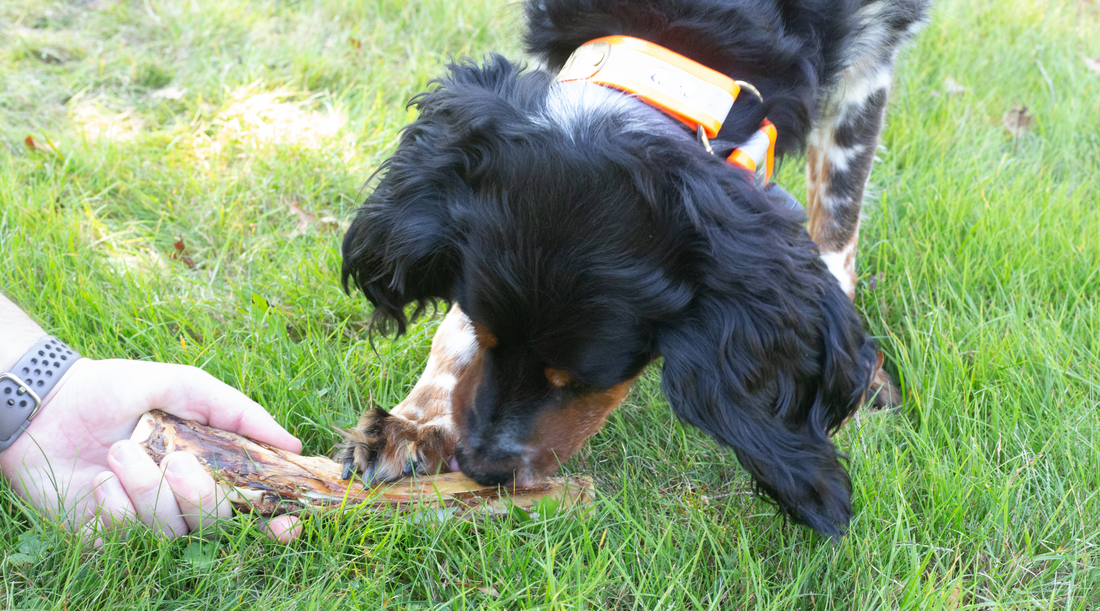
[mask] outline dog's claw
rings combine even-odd
[[[341,480],[350,480],[357,471],[357,466],[351,461],[349,461],[344,464],[341,476]]]
[[[377,470],[374,464],[370,464],[372,465],[368,465],[366,473],[362,477],[364,487],[367,488],[371,487],[375,482],[377,474]]]

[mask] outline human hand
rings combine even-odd
[[[166,536],[182,536],[202,524],[229,517],[233,511],[209,474],[192,455],[179,452],[166,456],[158,466],[137,443],[128,440],[141,414],[153,408],[243,435],[298,454],[302,443],[283,429],[262,407],[238,391],[195,367],[138,361],[82,359],[75,363],[44,401],[40,410],[22,435],[8,449],[0,453],[0,472],[18,493],[43,512],[63,517],[75,526],[103,533],[122,527],[136,518]],[[280,516],[267,522],[268,534],[284,543],[298,536],[301,528],[293,516]]]

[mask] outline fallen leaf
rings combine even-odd
[[[956,82],[954,78],[950,76],[947,76],[944,81],[944,87],[946,94],[953,96],[967,92],[967,88]]]
[[[1024,132],[1029,129],[1033,119],[1033,115],[1029,114],[1027,106],[1014,103],[1013,109],[1005,113],[1002,119],[1002,123],[1008,131],[1012,134],[1014,138],[1018,138]]]
[[[1100,73],[1100,57],[1092,58],[1082,55],[1082,58],[1086,65],[1089,70],[1093,72]]]
[[[38,140],[31,135],[29,135],[24,139],[24,143],[27,148],[33,151],[47,153],[51,153],[55,155],[60,159],[64,159],[64,157],[53,142],[47,137],[43,137],[44,142]]]
[[[295,202],[289,203],[290,214],[298,218],[295,231],[295,235],[304,233],[309,229],[310,225],[316,222],[317,217],[311,213],[303,209]]]
[[[947,608],[951,611],[957,609],[962,601],[962,597],[963,593],[960,585],[956,584],[949,594],[947,600]]]
[[[353,46],[357,49],[361,49],[362,47],[362,42],[359,40],[353,37],[352,36],[349,40],[350,44]]]
[[[195,269],[196,265],[192,258],[185,254],[186,247],[182,238],[173,244],[176,252],[172,253],[170,258],[179,260],[189,267],[189,269]]]
[[[295,202],[289,203],[290,215],[298,217],[295,230],[291,232],[288,237],[295,237],[307,233],[312,226],[316,226],[322,232],[332,232],[339,228],[339,222],[334,216],[326,216],[319,219],[316,215],[305,210]]]

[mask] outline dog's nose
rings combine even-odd
[[[460,446],[456,450],[457,463],[463,473],[480,484],[486,486],[509,485],[516,480],[521,462],[519,455],[500,457],[493,456],[494,460],[487,460],[482,453],[470,451]]]

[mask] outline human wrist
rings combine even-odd
[[[36,343],[48,335],[45,331],[2,294],[0,294],[0,374],[10,371],[18,360]]]
[[[6,450],[0,451],[0,479],[13,483],[27,467],[27,461],[34,465],[42,455],[42,442],[63,433],[66,427],[79,420],[80,415],[73,410],[73,401],[57,399],[62,392],[71,393],[66,387],[76,385],[78,389],[84,384],[79,378],[83,375],[77,372],[96,362],[92,359],[79,358],[64,374],[55,386],[41,398],[41,403],[37,413],[22,432]]]
[[[7,340],[0,362],[0,455],[4,454],[21,436],[57,389],[72,366],[81,358],[79,354],[55,337],[49,336],[6,299],[0,305],[0,336]],[[10,354],[21,348],[23,352],[13,358]],[[28,345],[28,341],[35,337],[39,338]]]
[[[47,336],[34,344],[22,355],[8,372],[0,372],[0,455],[21,437],[42,408],[81,356],[54,336]]]

